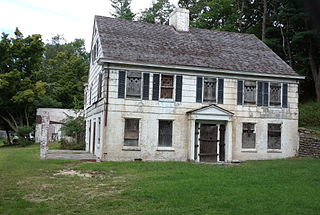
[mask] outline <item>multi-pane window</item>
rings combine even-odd
[[[165,99],[173,99],[174,80],[174,76],[170,75],[161,75],[161,89],[160,98]]]
[[[281,84],[279,83],[270,83],[270,105],[275,106],[280,106],[281,104]]]
[[[244,104],[256,104],[256,82],[254,81],[244,81]]]
[[[281,149],[281,124],[268,124],[268,149]]]
[[[159,139],[158,146],[163,147],[171,147],[172,145],[172,129],[173,121],[169,120],[159,120]]]
[[[141,81],[142,77],[140,72],[127,72],[127,78],[126,93],[126,97],[131,98],[141,98]]]
[[[139,119],[125,119],[125,123],[124,140],[124,146],[138,146],[139,136]]]
[[[204,95],[203,100],[206,101],[212,102],[216,102],[216,96],[217,82],[216,78],[205,78],[204,81]]]
[[[242,148],[246,149],[251,148],[255,148],[256,142],[255,125],[254,123],[243,123],[242,143]]]

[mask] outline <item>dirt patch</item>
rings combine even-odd
[[[100,173],[94,172],[86,173],[82,173],[78,171],[74,170],[66,169],[65,170],[61,170],[57,173],[54,174],[54,176],[60,176],[58,175],[69,176],[76,176],[88,178],[97,177],[97,176],[101,177],[103,175]]]

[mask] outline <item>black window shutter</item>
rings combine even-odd
[[[268,106],[269,96],[269,83],[267,82],[263,82],[263,106]]]
[[[218,104],[223,104],[224,96],[224,79],[218,79]]]
[[[152,100],[159,100],[159,74],[153,74],[153,91]]]
[[[203,81],[203,77],[197,77],[196,90],[196,102],[201,103],[202,103],[202,89]]]
[[[263,96],[262,90],[263,92],[263,82],[258,82],[258,95],[257,104],[258,106],[262,106],[262,99],[263,101],[262,96],[263,98],[262,94]]]
[[[102,73],[100,73],[98,77],[98,98],[101,98],[102,96]]]
[[[238,105],[242,105],[243,103],[243,82],[242,80],[238,80],[238,84],[237,89],[238,87],[237,92],[237,103]]]
[[[119,75],[118,90],[118,98],[124,98],[125,96],[125,76],[126,72],[124,71],[119,71]]]
[[[182,85],[183,77],[181,76],[176,76],[176,98],[175,98],[177,102],[181,102],[182,100]]]
[[[149,100],[149,88],[150,74],[148,73],[143,73],[143,100]]]
[[[288,106],[288,84],[283,84],[282,100],[282,106],[285,108],[289,107]]]

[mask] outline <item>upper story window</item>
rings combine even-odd
[[[208,77],[204,78],[200,76],[197,77],[196,88],[196,102],[207,102],[214,103],[223,104],[224,96],[224,79],[216,78],[210,78]]]
[[[126,81],[127,82],[126,87],[126,97],[129,98],[141,98],[141,89],[142,77],[140,72],[127,72],[127,76]]]
[[[256,82],[254,81],[244,81],[244,96],[243,94],[244,98],[244,104],[256,104]]]
[[[280,106],[281,104],[281,84],[279,83],[270,83],[270,105],[275,106]]]
[[[216,101],[217,84],[217,79],[215,78],[204,78],[204,88],[203,86],[204,92],[204,96],[203,100],[206,101],[215,103]]]
[[[91,54],[92,63],[95,63],[93,62],[97,59],[98,55],[98,51],[99,49],[98,44],[98,40],[97,40],[93,47]]]
[[[98,99],[102,97],[103,82],[103,74],[101,73],[99,73],[98,78],[98,84],[97,93],[97,97]]]
[[[252,81],[246,81],[238,80],[237,99],[237,105],[250,104],[256,104],[259,106],[277,106],[288,107],[288,84],[284,83],[274,83],[259,81],[260,82]]]
[[[163,99],[173,99],[174,83],[174,76],[172,75],[161,75],[161,87],[160,98]]]

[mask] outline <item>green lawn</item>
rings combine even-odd
[[[320,214],[320,159],[292,159],[268,161],[255,161],[243,163],[239,165],[222,166],[197,164],[180,162],[119,162],[87,163],[81,164],[75,161],[39,160],[38,155],[39,147],[35,145],[24,148],[14,147],[0,147],[0,215],[41,214],[55,214],[113,215],[136,214],[142,215],[169,214],[193,214],[197,215],[214,214],[240,215],[269,214],[304,214],[309,215]],[[62,175],[55,175],[59,170],[71,168],[83,173],[89,173],[94,177],[89,177]]]

